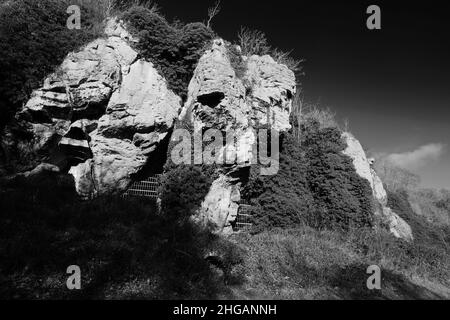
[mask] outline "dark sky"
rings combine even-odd
[[[347,118],[350,123],[350,129],[360,140],[367,149],[374,153],[400,153],[394,157],[402,165],[421,175],[424,185],[450,188],[450,125],[450,9],[446,10],[445,1],[390,1],[390,3],[378,1],[298,1],[275,0],[267,1],[245,0],[222,0],[222,12],[215,18],[213,27],[224,39],[233,40],[242,25],[265,32],[271,44],[285,50],[292,50],[296,57],[305,59],[304,68],[305,76],[300,79],[306,102],[317,102],[323,107],[330,107],[342,119]],[[176,17],[187,22],[204,20],[213,0],[182,1],[178,0],[158,0],[162,13],[170,19]],[[382,29],[371,31],[366,28],[366,8],[372,4],[380,5]]]

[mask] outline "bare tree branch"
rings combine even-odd
[[[207,28],[210,28],[212,19],[219,14],[221,10],[221,5],[220,7],[221,1],[222,0],[217,0],[213,6],[208,9],[208,13]]]

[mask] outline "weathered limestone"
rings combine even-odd
[[[148,157],[165,137],[172,127],[181,107],[180,98],[168,89],[165,81],[157,72],[151,63],[139,59],[130,67],[130,71],[124,78],[119,89],[112,95],[105,114],[98,120],[98,128],[91,133],[90,147],[94,158],[70,169],[70,173],[74,176],[78,193],[85,197],[122,192],[126,190],[132,180],[133,175],[138,173],[145,165]]]
[[[231,223],[235,220],[238,213],[240,197],[239,189],[240,185],[241,184],[232,182],[230,180],[227,176],[222,175],[214,181],[202,204],[202,207],[198,214],[199,215],[193,219],[201,222],[206,225],[207,225],[217,232],[221,232],[224,234],[229,234],[233,232]]]
[[[126,189],[134,175],[145,165],[149,155],[153,152],[172,127],[181,107],[181,99],[168,89],[165,80],[157,72],[152,63],[137,58],[138,54],[129,44],[135,41],[119,21],[109,20],[106,26],[105,33],[107,37],[93,41],[77,52],[69,53],[55,73],[48,76],[41,88],[33,92],[31,99],[17,115],[17,127],[7,128],[6,133],[2,139],[2,146],[19,154],[22,165],[18,170],[30,170],[40,163],[53,158],[55,153],[63,153],[67,160],[63,165],[71,167],[69,172],[74,176],[77,192],[86,198],[102,194],[120,193]],[[18,139],[18,131],[23,133],[24,139]]]
[[[362,177],[369,181],[372,189],[375,200],[380,204],[381,212],[376,212],[379,214],[389,227],[389,231],[395,236],[409,241],[413,240],[412,228],[399,216],[388,207],[387,206],[387,195],[382,182],[372,167],[373,162],[372,158],[369,162],[366,156],[365,152],[360,143],[357,139],[353,137],[350,133],[346,132],[342,136],[345,140],[347,144],[347,148],[343,152],[352,159],[356,172]]]
[[[290,129],[289,116],[291,112],[292,102],[293,96],[296,90],[295,74],[284,65],[276,63],[273,58],[267,55],[262,57],[254,55],[248,58],[247,63],[247,71],[245,77],[245,82],[251,84],[251,94],[248,99],[252,108],[252,113],[253,121],[261,125],[268,124],[274,129],[280,131],[285,131]]]
[[[200,59],[188,89],[188,98],[179,119],[187,119],[194,124],[194,131],[212,128],[226,132],[232,130],[233,135],[237,142],[236,146],[227,144],[222,152],[232,153],[236,152],[242,161],[226,168],[219,178],[214,182],[199,211],[200,219],[212,226],[214,231],[227,233],[232,231],[231,224],[236,218],[240,200],[239,191],[241,181],[231,176],[239,176],[239,171],[243,168],[249,166],[252,160],[251,151],[257,141],[254,130],[264,126],[280,131],[290,130],[289,117],[292,103],[292,99],[296,89],[295,76],[286,66],[277,63],[269,56],[262,57],[254,56],[246,59],[247,69],[242,78],[238,78],[229,58],[227,46],[222,39],[216,39],[211,49],[206,52]]]

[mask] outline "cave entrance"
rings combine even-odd
[[[134,182],[130,187],[123,195],[123,197],[137,197],[148,198],[156,200],[158,197],[158,191],[161,185],[161,174],[155,174],[150,176],[143,180]]]
[[[158,191],[161,185],[161,178],[164,171],[164,165],[166,164],[169,145],[172,136],[172,132],[169,132],[164,139],[160,142],[158,146],[151,154],[148,158],[145,166],[133,178],[133,182],[126,192],[123,195],[123,197],[138,197],[154,199],[158,199]]]
[[[225,98],[225,94],[222,92],[212,92],[210,93],[201,95],[197,97],[197,100],[200,104],[209,106],[210,108],[214,108],[221,103],[224,98]]]
[[[252,214],[253,210],[253,206],[244,203],[240,203],[239,205],[238,212],[236,218],[237,219],[233,222],[232,227],[234,232],[246,232],[250,230],[252,228],[253,224],[253,216]]]

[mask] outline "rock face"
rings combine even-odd
[[[344,154],[348,155],[353,161],[356,172],[362,177],[369,181],[372,189],[374,198],[378,203],[381,209],[375,213],[381,215],[383,220],[389,227],[390,232],[395,236],[410,241],[414,240],[411,228],[403,219],[390,209],[387,205],[388,200],[386,191],[381,180],[373,168],[373,160],[368,160],[365,152],[360,143],[360,142],[349,133],[344,133],[343,136],[347,144],[346,150],[344,150]]]
[[[222,39],[216,39],[211,49],[206,52],[200,59],[188,89],[188,99],[179,118],[187,119],[194,124],[194,130],[217,129],[223,132],[223,136],[230,131],[237,142],[235,145],[225,144],[223,153],[234,151],[238,154],[238,161],[222,169],[220,177],[214,182],[200,209],[199,218],[212,225],[215,231],[227,233],[232,232],[232,223],[235,219],[238,212],[240,197],[239,187],[241,183],[239,176],[243,174],[243,169],[253,161],[251,151],[256,143],[255,129],[265,126],[281,132],[290,129],[289,119],[292,103],[292,98],[296,90],[295,75],[285,66],[277,63],[269,56],[261,56],[243,57],[247,67],[245,74],[239,79],[229,58],[228,47]]]
[[[42,88],[35,91],[28,102],[16,117],[18,125],[14,128],[7,128],[2,144],[21,155],[19,170],[30,169],[42,162],[48,162],[62,166],[71,167],[69,172],[74,176],[77,190],[80,195],[87,197],[124,191],[131,182],[132,175],[138,172],[146,163],[147,159],[172,127],[181,107],[181,99],[167,88],[166,81],[159,75],[151,63],[138,58],[138,53],[129,45],[133,40],[121,23],[111,19],[105,28],[106,38],[93,41],[79,51],[68,55],[58,70],[46,79]],[[55,154],[59,154],[66,162],[58,164]],[[18,139],[17,129],[21,131],[25,139]]]
[[[68,172],[73,176],[77,192],[86,198],[123,192],[156,152],[173,128],[176,119],[190,121],[197,133],[212,129],[219,130],[225,138],[231,136],[214,156],[227,159],[233,154],[232,161],[220,164],[218,170],[218,179],[214,181],[195,219],[212,226],[216,232],[230,233],[239,209],[240,187],[248,173],[248,167],[257,162],[254,151],[262,141],[256,132],[261,128],[282,132],[290,129],[289,117],[296,88],[294,73],[268,56],[243,57],[237,62],[231,58],[230,46],[221,39],[214,40],[211,49],[206,51],[200,59],[189,85],[187,101],[181,109],[181,99],[168,89],[166,82],[158,73],[152,63],[139,58],[138,54],[130,45],[134,40],[120,22],[109,20],[105,30],[106,37],[93,41],[77,52],[70,53],[56,72],[48,76],[42,87],[34,91],[31,98],[17,115],[15,123],[6,128],[0,140],[6,157],[24,177],[37,176],[43,172]],[[380,208],[379,213],[395,236],[412,241],[412,233],[409,225],[387,206],[387,195],[381,181],[371,166],[360,143],[351,134],[343,133],[348,146],[344,153],[352,159],[357,173],[369,181]]]

